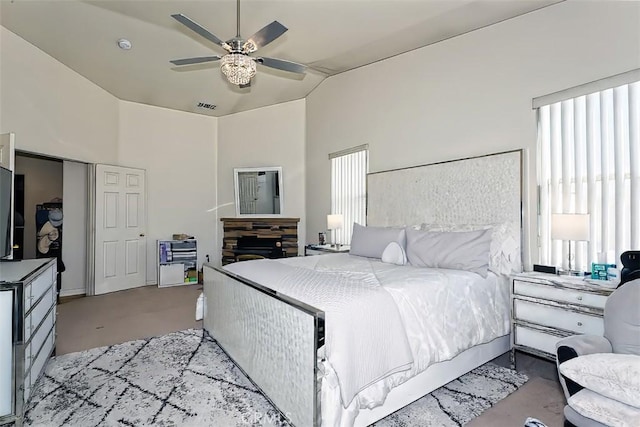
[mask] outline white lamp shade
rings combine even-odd
[[[556,240],[575,241],[587,241],[590,239],[589,216],[588,214],[552,214],[551,219],[551,238]]]
[[[329,214],[331,215],[327,215],[327,229],[330,230],[340,229],[343,227],[343,223],[344,219],[342,214]]]

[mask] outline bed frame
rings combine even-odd
[[[321,382],[317,362],[318,349],[324,344],[324,311],[207,263],[204,267],[204,282],[205,306],[204,327],[234,362],[293,425],[300,426],[321,426]],[[367,221],[370,226],[413,225],[424,223],[455,224],[492,224],[510,221],[522,221],[522,150],[370,174],[367,178]],[[368,425],[394,412],[467,372],[508,351],[510,346],[509,334],[471,348],[450,360],[435,364],[390,392],[384,404],[370,410],[361,409],[355,421],[356,426]]]

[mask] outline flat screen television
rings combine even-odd
[[[12,245],[11,239],[12,233],[12,200],[13,174],[10,170],[0,167],[0,259],[8,257],[11,253]]]

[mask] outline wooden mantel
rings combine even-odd
[[[236,261],[234,250],[237,245],[238,238],[242,236],[250,236],[270,238],[277,237],[282,238],[282,245],[287,257],[291,257],[298,256],[298,228],[299,218],[275,217],[227,217],[222,219],[224,229],[222,251],[222,264],[225,265]]]

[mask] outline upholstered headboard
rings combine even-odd
[[[522,188],[522,150],[501,153],[367,174],[367,225],[380,226],[395,226],[416,225],[425,223],[444,224],[495,224],[509,222],[521,224]]]

